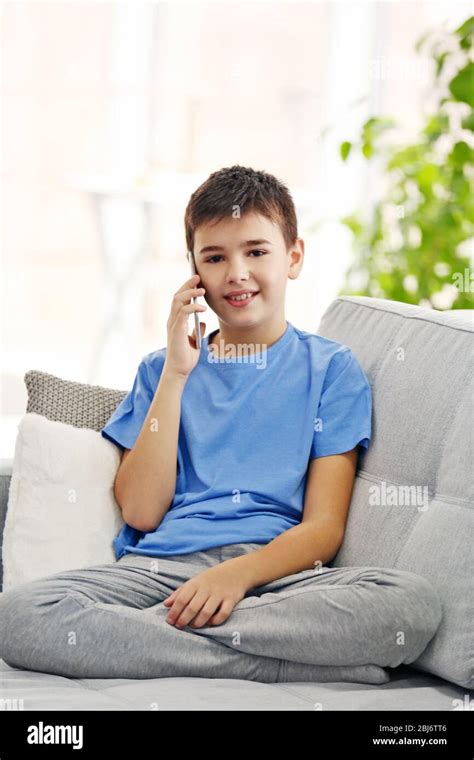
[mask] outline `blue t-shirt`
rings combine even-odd
[[[188,377],[181,399],[176,490],[172,503],[155,531],[142,532],[125,524],[113,542],[117,559],[128,553],[158,556],[184,554],[241,542],[266,544],[281,533],[301,522],[309,459],[347,452],[358,444],[367,450],[371,435],[372,397],[367,378],[349,347],[333,340],[298,329],[288,321],[285,333],[265,351],[258,346],[254,354],[227,354],[219,360],[208,348],[209,336],[204,337],[198,362]],[[158,385],[166,355],[166,347],[143,356],[132,387],[100,432],[106,439],[131,450],[139,434]]]

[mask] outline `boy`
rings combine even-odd
[[[114,541],[117,563],[61,573],[8,592],[11,618],[43,633],[20,650],[13,642],[0,653],[11,664],[73,676],[146,678],[184,675],[265,681],[351,681],[382,683],[390,679],[384,668],[415,660],[435,633],[441,615],[435,590],[420,576],[387,568],[333,568],[328,566],[342,544],[356,471],[359,446],[367,450],[371,436],[371,391],[366,377],[349,347],[297,328],[284,318],[286,283],[301,274],[305,242],[298,237],[294,205],[287,188],[272,175],[235,165],[214,173],[191,197],[185,214],[186,246],[194,254],[197,272],[175,293],[167,326],[167,346],[142,357],[132,388],[100,433],[124,450],[113,489],[126,523]],[[220,328],[204,338],[200,351],[188,333],[188,317],[208,307],[190,299],[203,296],[218,318]],[[58,633],[72,620],[81,645],[68,652],[58,645]],[[399,631],[404,631],[404,646],[397,645]]]

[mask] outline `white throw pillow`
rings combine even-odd
[[[113,486],[120,459],[119,448],[95,431],[72,426],[28,412],[19,422],[3,539],[4,592],[19,584],[67,570],[113,562],[116,560],[112,542],[124,523],[120,509],[114,497]]]

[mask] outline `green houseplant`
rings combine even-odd
[[[376,162],[384,176],[384,191],[366,215],[356,212],[340,220],[353,232],[355,257],[345,276],[345,282],[338,295],[364,295],[401,301],[441,309],[468,309],[474,307],[474,274],[470,260],[474,247],[474,75],[473,48],[474,21],[472,16],[455,31],[424,35],[416,44],[417,52],[431,43],[430,54],[433,60],[433,90],[437,104],[426,117],[416,142],[404,146],[386,142],[397,123],[395,119],[371,117],[363,125],[359,139],[354,142],[345,141],[340,146],[342,161],[348,161],[354,152],[360,151],[367,161]]]

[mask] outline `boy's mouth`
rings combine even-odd
[[[235,307],[241,308],[246,306],[253,302],[260,291],[255,291],[253,292],[248,292],[242,295],[234,296],[224,296],[225,300],[227,300],[229,304]]]

